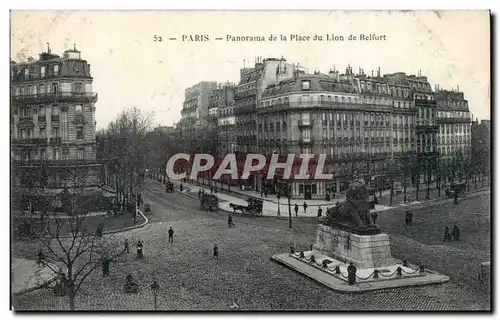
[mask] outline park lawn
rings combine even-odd
[[[490,261],[490,239],[491,235],[490,210],[490,194],[484,194],[462,200],[459,205],[445,204],[413,211],[414,215],[414,225],[409,227],[404,224],[404,211],[382,213],[378,222],[383,232],[390,235],[392,255],[400,259],[408,259],[410,263],[421,264],[450,276],[451,280],[466,286],[473,290],[482,291],[479,281],[480,263]],[[462,232],[459,241],[443,242],[444,228],[449,225],[450,232],[455,222]]]

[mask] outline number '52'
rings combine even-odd
[[[154,42],[162,42],[162,37],[157,35],[154,35]]]

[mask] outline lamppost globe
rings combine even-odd
[[[150,287],[153,292],[154,300],[154,310],[157,310],[157,293],[159,289],[159,283],[158,285],[157,281],[153,281],[153,282],[150,286]]]

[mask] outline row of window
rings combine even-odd
[[[55,138],[59,138],[60,136],[60,131],[59,127],[55,126],[53,126],[49,137],[47,134],[47,132],[46,128],[42,127],[39,129],[38,134],[37,136],[34,136],[34,133],[32,129],[18,129],[18,138],[20,139],[43,138],[49,138],[47,137]],[[81,140],[85,139],[84,138],[84,129],[81,125],[76,128],[76,139]]]
[[[466,100],[456,101],[446,100],[437,101],[440,106],[445,106],[457,108],[466,108],[468,107],[468,103]]]
[[[469,124],[443,124],[439,126],[439,130],[440,134],[448,134],[459,133],[463,133],[467,134],[471,132],[471,128]]]
[[[13,90],[14,95],[17,96],[32,95],[49,93],[52,94],[56,94],[61,91],[62,83],[56,82],[48,84],[43,84],[22,86],[14,87]],[[71,92],[78,93],[85,93],[85,84],[81,82],[72,82],[71,85]]]
[[[459,146],[454,145],[456,146],[448,146],[438,147],[439,153],[443,155],[450,155],[455,153],[459,151],[464,152],[465,152],[466,148],[467,147],[463,145]]]
[[[35,74],[30,74],[31,71],[34,71],[33,67],[30,71],[30,68],[25,68],[25,69],[18,69],[17,72],[18,75],[22,73],[23,71],[24,70],[24,79],[27,80],[33,79]],[[40,66],[38,72],[39,70],[39,74],[40,78],[45,78],[47,71],[47,66]],[[51,66],[48,66],[52,68],[52,75],[57,76],[59,75],[59,64],[55,64]],[[15,71],[11,68],[11,80],[14,80],[14,75]]]
[[[23,160],[29,161],[32,160],[67,160],[69,156],[69,148],[64,148],[60,149],[60,148],[55,147],[53,148],[41,148],[37,150],[33,150],[25,151],[21,152],[20,157]],[[81,160],[85,159],[85,148],[77,148],[77,159]],[[17,158],[20,156],[18,155],[15,157]]]
[[[470,142],[470,136],[453,136],[453,134],[450,138],[450,136],[442,137],[442,136],[438,138],[441,144],[457,143],[461,143]]]
[[[19,109],[21,118],[29,118],[33,117],[34,113],[32,112],[34,108],[28,107],[20,107]],[[58,116],[59,114],[60,108],[56,105],[52,105],[51,108],[53,117],[54,116]],[[38,115],[41,116],[45,116],[47,107],[45,106],[39,106],[38,109]],[[75,105],[75,112],[80,114],[83,110],[83,106],[81,105]]]

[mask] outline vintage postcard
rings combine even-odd
[[[16,311],[491,311],[491,228],[490,11],[11,11],[10,70],[11,245],[11,302]]]

